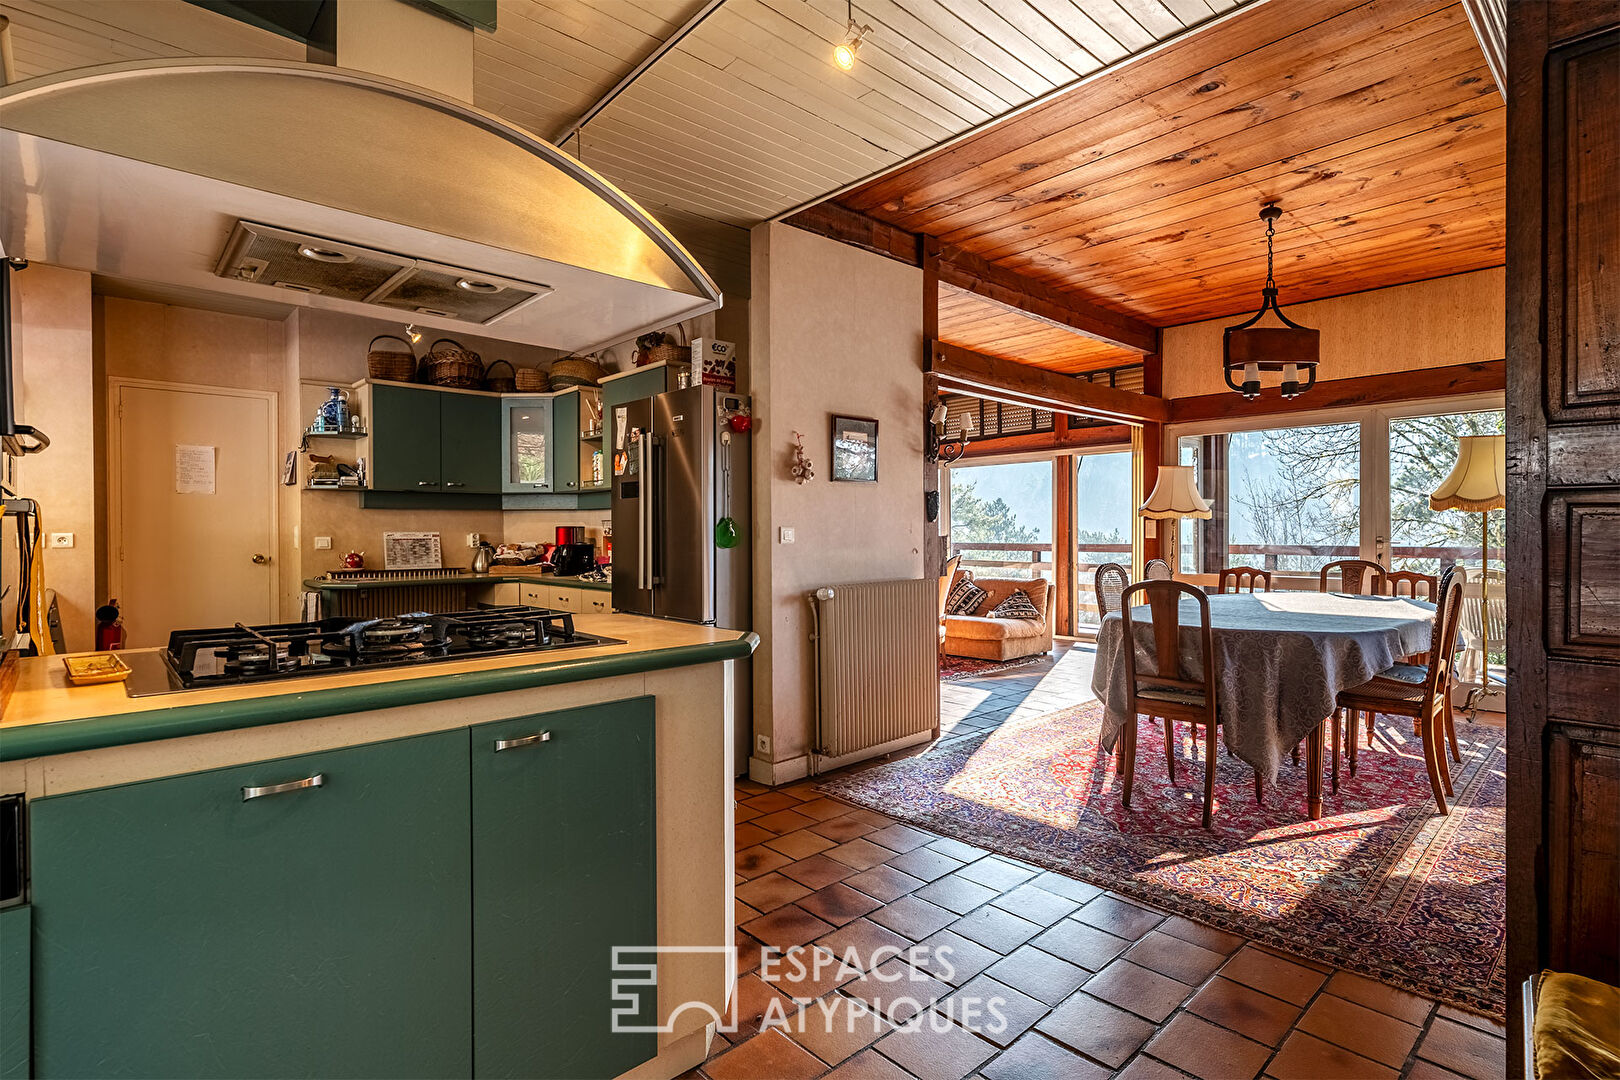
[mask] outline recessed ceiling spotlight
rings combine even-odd
[[[858,49],[872,29],[868,24],[858,26],[853,16],[852,1],[847,6],[847,21],[844,39],[835,45],[833,56],[836,66],[847,72],[853,70],[856,63]]]

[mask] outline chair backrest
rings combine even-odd
[[[1122,565],[1115,563],[1105,563],[1097,568],[1094,579],[1094,584],[1099,614],[1099,620],[1111,612],[1120,610],[1122,594],[1130,585],[1128,573]]]
[[[1203,691],[1208,708],[1214,709],[1214,656],[1209,604],[1203,591],[1189,584],[1173,581],[1143,581],[1129,587],[1123,595],[1121,611],[1127,684],[1133,697],[1144,687],[1158,686]],[[1182,653],[1179,617],[1179,605],[1184,596],[1196,600],[1200,619],[1201,670],[1189,675],[1187,669],[1193,666]],[[1145,604],[1153,628],[1154,648],[1152,670],[1142,670],[1137,663],[1133,614],[1141,615],[1138,604]]]
[[[1437,576],[1410,571],[1386,571],[1384,575],[1389,594],[1395,596],[1407,595],[1417,599],[1437,601],[1439,596],[1439,580]]]
[[[938,614],[940,619],[945,618],[945,607],[949,592],[954,582],[956,571],[963,557],[959,554],[953,556],[946,561],[938,585]]]
[[[1261,591],[1271,591],[1271,574],[1263,569],[1244,566],[1238,566],[1222,569],[1219,574],[1218,593],[1237,592],[1246,591],[1250,592]]]
[[[1442,587],[1432,631],[1427,680],[1425,684],[1425,709],[1434,710],[1441,702],[1440,694],[1449,694],[1463,600],[1463,590],[1446,581]]]
[[[1150,581],[1173,580],[1173,573],[1169,563],[1159,557],[1148,561],[1145,566],[1145,579]]]
[[[1335,592],[1379,595],[1383,594],[1386,572],[1382,565],[1373,561],[1357,559],[1348,559],[1331,562],[1322,567],[1319,574],[1319,592]],[[1340,587],[1336,589],[1330,588],[1330,576],[1336,572],[1340,577]]]

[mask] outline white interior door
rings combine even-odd
[[[112,592],[122,608],[129,648],[164,645],[171,630],[274,622],[277,592],[275,499],[278,476],[274,442],[275,396],[248,391],[116,381],[112,382]]]

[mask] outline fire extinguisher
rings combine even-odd
[[[125,643],[125,637],[120,614],[116,599],[111,599],[108,604],[96,609],[95,647],[97,651],[112,651],[122,649]]]

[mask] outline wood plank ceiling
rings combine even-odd
[[[727,291],[747,293],[748,228],[861,180],[1217,17],[1242,0],[862,0],[853,7],[858,22],[872,26],[853,72],[840,72],[830,61],[832,44],[843,37],[847,0],[726,0],[595,117],[580,137],[565,146],[648,208],[687,244]],[[553,139],[705,6],[704,0],[500,0],[496,32],[477,31],[474,48],[474,104]],[[303,47],[179,0],[3,0],[0,12],[13,17],[18,66],[24,76],[151,55],[247,55],[302,59]]]
[[[1505,109],[1461,5],[1452,0],[1296,0],[1245,9],[1222,23],[843,195],[838,203],[902,229],[932,236],[1055,289],[1162,327],[1254,310],[1264,275],[1263,228],[1255,216],[1263,202],[1280,201],[1277,277],[1284,305],[1502,264],[1504,246]],[[1006,312],[943,297],[941,319],[956,343],[989,352],[968,338],[1020,334]],[[1067,350],[1026,323],[1028,361],[1061,370],[1081,370],[1093,343],[1075,339]]]

